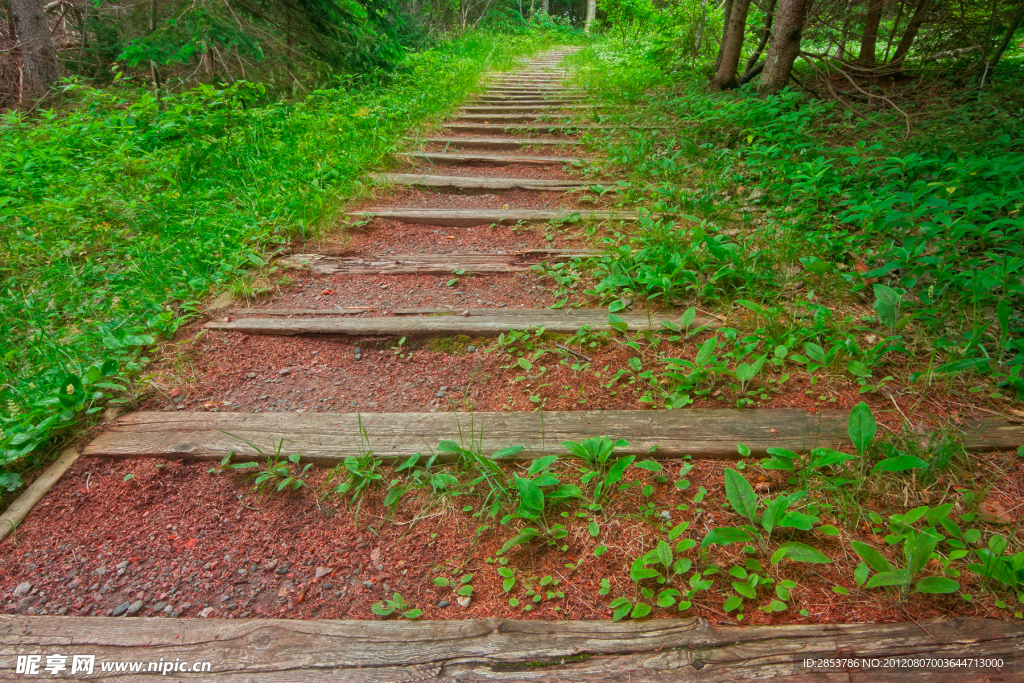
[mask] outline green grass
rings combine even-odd
[[[669,72],[659,63],[649,41],[626,47],[609,39],[575,55],[581,83],[603,100],[628,105],[607,117],[634,130],[622,135],[590,136],[607,155],[608,172],[626,176],[633,184],[623,195],[627,203],[692,219],[672,221],[642,221],[633,233],[608,237],[609,255],[588,263],[606,302],[637,295],[678,305],[701,304],[740,319],[753,313],[750,359],[775,352],[772,363],[780,369],[808,366],[805,343],[824,349],[826,370],[856,379],[865,391],[879,390],[889,372],[917,388],[954,381],[981,400],[1024,397],[1024,255],[1024,126],[1014,112],[1020,99],[1007,80],[984,96],[945,82],[939,98],[899,100],[915,122],[914,136],[904,141],[904,119],[893,112],[876,112],[870,122],[859,121],[835,105],[791,91],[763,99],[746,90],[723,93],[709,90],[702,70]],[[1005,64],[1010,77],[1021,75],[1019,53]],[[664,126],[652,132],[637,125]]]
[[[516,34],[474,33],[407,58],[394,73],[365,74],[360,80],[339,80],[336,88],[314,91],[298,101],[268,101],[262,86],[242,82],[223,89],[204,86],[155,100],[138,83],[120,82],[107,90],[69,84],[60,108],[31,117],[12,111],[0,119],[0,316],[0,485],[18,486],[21,460],[39,451],[55,432],[108,405],[131,402],[145,386],[144,369],[159,340],[169,338],[211,292],[222,290],[249,268],[262,268],[276,247],[313,236],[337,220],[342,202],[362,192],[362,175],[385,164],[407,130],[446,114],[474,88],[483,69],[511,67],[514,58],[552,45],[553,33],[537,31]]]

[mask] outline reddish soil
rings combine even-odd
[[[495,617],[555,619],[605,619],[611,597],[637,597],[628,573],[632,560],[651,548],[673,526],[686,520],[691,526],[680,538],[699,539],[712,527],[741,521],[723,506],[721,462],[699,461],[686,477],[692,484],[684,493],[673,486],[680,465],[667,463],[668,483],[659,483],[635,469],[627,479],[639,483],[613,497],[605,515],[595,515],[601,534],[595,539],[586,531],[591,518],[559,518],[569,531],[564,552],[538,543],[510,550],[508,566],[516,572],[517,586],[506,596],[492,559],[514,531],[473,515],[481,507],[481,497],[438,498],[422,492],[408,494],[391,518],[382,505],[383,488],[373,488],[357,510],[332,494],[320,503],[315,492],[327,476],[324,471],[311,471],[308,488],[284,494],[254,493],[242,473],[207,474],[208,465],[173,462],[79,460],[19,529],[16,537],[0,542],[0,585],[6,594],[25,581],[31,585],[28,601],[6,598],[2,611],[38,614],[107,615],[141,600],[140,615],[375,619],[370,606],[397,591],[427,619]],[[770,590],[746,606],[744,624],[897,621],[952,615],[1000,618],[1003,614],[968,573],[960,579],[976,597],[972,604],[951,596],[912,597],[900,603],[882,591],[859,591],[850,578],[857,558],[845,550],[852,535],[837,539],[798,532],[778,533],[775,540],[807,539],[837,558],[831,565],[803,565],[785,562],[763,574],[797,582],[791,609],[771,616],[753,608],[771,600]],[[717,623],[736,623],[720,609],[732,577],[717,575],[711,590],[698,594],[686,615],[698,615]],[[559,579],[564,598],[542,599],[530,613],[508,604],[510,595],[526,605],[525,587],[548,575]],[[712,547],[705,561],[695,549],[686,553],[703,572],[713,563],[724,570],[742,563],[746,556],[736,546]],[[451,589],[435,586],[435,577],[457,578],[472,572],[473,597],[467,608],[460,605]],[[1020,478],[1024,465],[1011,454],[984,459]],[[745,473],[767,492],[778,478],[751,465]],[[612,583],[610,596],[599,596],[600,581],[606,578]],[[701,486],[710,492],[699,506],[691,499]],[[669,617],[679,612],[655,608],[653,617]],[[650,482],[655,490],[646,498],[639,487]],[[851,590],[849,598],[833,592],[834,585]],[[593,556],[598,545],[608,546],[606,554]],[[646,516],[639,507],[652,503],[654,508]]]

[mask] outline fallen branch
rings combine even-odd
[[[577,357],[587,362],[591,362],[593,360],[591,358],[581,353],[577,352],[566,346],[560,344],[556,344],[556,347],[565,351],[576,357]]]

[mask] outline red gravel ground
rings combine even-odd
[[[397,591],[427,619],[496,617],[558,619],[605,619],[610,598],[636,595],[628,575],[630,563],[677,523],[691,523],[683,536],[699,540],[711,527],[739,521],[722,506],[721,480],[724,463],[701,460],[687,476],[691,488],[681,492],[670,482],[678,478],[679,464],[667,464],[668,483],[658,483],[634,470],[631,488],[614,496],[605,515],[595,514],[601,535],[593,539],[586,529],[592,518],[560,518],[569,531],[564,551],[538,543],[508,552],[508,567],[516,572],[517,584],[506,596],[494,557],[512,532],[489,519],[473,517],[482,503],[477,496],[435,498],[423,492],[407,495],[391,517],[382,505],[383,488],[373,488],[358,510],[336,497],[317,498],[326,473],[313,470],[307,488],[283,494],[254,493],[242,473],[207,474],[208,465],[173,462],[79,460],[12,537],[0,544],[0,584],[7,593],[25,581],[32,585],[27,600],[6,599],[2,610],[42,614],[107,615],[141,600],[141,615],[374,619],[370,606]],[[747,605],[745,624],[918,620],[941,615],[999,617],[1004,614],[982,593],[970,604],[956,597],[935,596],[898,601],[880,591],[859,591],[850,578],[857,559],[846,550],[850,536],[838,539],[795,532],[775,540],[808,540],[837,558],[833,565],[782,564],[767,574],[797,582],[791,609],[770,616]],[[722,574],[686,614],[703,616],[716,623],[736,623],[720,610],[731,577]],[[529,605],[524,591],[547,575],[558,579],[563,598],[542,599],[530,613],[509,604],[509,596]],[[704,562],[696,550],[686,552],[703,571],[712,563],[725,570],[747,557],[735,546],[711,548]],[[452,589],[436,586],[434,578],[458,579],[470,572],[473,595],[467,608],[458,603]],[[1019,482],[1024,465],[1009,455],[989,457],[992,465],[1007,468]],[[749,467],[746,475],[768,492],[778,476]],[[711,491],[700,506],[691,499],[700,486]],[[611,580],[609,597],[598,594],[602,578]],[[979,588],[971,575],[964,575],[965,588],[974,592]],[[651,482],[655,491],[646,498],[639,486]],[[674,616],[674,609],[655,609],[654,616]],[[851,590],[849,598],[833,592],[834,585]],[[598,558],[593,553],[599,544],[609,549]],[[651,503],[655,511],[643,515],[641,506]],[[768,592],[755,604],[768,604]]]

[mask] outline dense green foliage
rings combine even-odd
[[[263,87],[243,81],[223,89],[203,86],[157,101],[146,91],[130,85],[103,90],[72,85],[67,90],[74,103],[64,111],[44,111],[37,121],[13,111],[0,120],[0,156],[5,170],[0,196],[0,449],[4,462],[23,457],[47,440],[55,428],[74,423],[80,411],[91,412],[112,401],[133,401],[149,351],[157,340],[170,337],[201,297],[240,276],[246,268],[263,267],[265,253],[290,240],[304,238],[333,220],[341,201],[359,192],[361,174],[384,163],[405,131],[429,118],[444,114],[474,87],[481,69],[506,65],[511,57],[545,45],[546,33],[526,34],[475,34],[407,58],[393,74],[315,92],[298,102],[265,101]]]
[[[628,103],[620,117],[634,128],[628,136],[597,138],[613,163],[629,170],[634,178],[626,199],[648,208],[690,217],[682,222],[649,221],[633,236],[609,239],[609,254],[593,263],[602,279],[596,291],[611,300],[624,291],[673,301],[725,305],[736,302],[753,312],[759,329],[743,340],[751,360],[767,352],[781,368],[790,363],[846,370],[869,391],[880,385],[872,370],[890,365],[893,352],[913,357],[910,380],[933,381],[936,375],[959,376],[981,373],[1010,396],[1024,393],[1024,304],[1021,274],[1024,267],[1024,130],[1010,85],[1021,55],[1005,60],[1003,75],[992,96],[950,90],[940,106],[905,104],[916,122],[915,134],[906,141],[903,116],[882,112],[863,122],[834,104],[791,91],[763,99],[746,90],[725,94],[707,90],[701,75],[664,64],[651,37],[632,47],[613,39],[580,54],[583,82],[609,100]],[[833,317],[860,297],[873,304],[875,316]],[[665,126],[660,131],[639,130],[637,124]],[[863,349],[865,337],[877,337]]]

